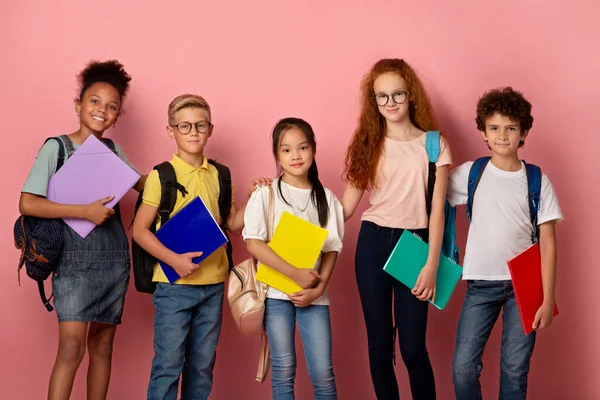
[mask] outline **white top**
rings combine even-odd
[[[310,199],[311,189],[300,189],[281,181],[281,194],[278,188],[278,178],[272,181],[274,193],[274,228],[276,227],[283,212],[286,211],[316,225],[320,226],[316,205]],[[267,241],[267,223],[269,192],[268,187],[263,187],[256,190],[248,201],[245,212],[244,219],[245,225],[242,234],[244,240],[253,239]],[[321,253],[336,251],[340,253],[342,249],[342,243],[344,232],[343,210],[341,204],[335,196],[329,189],[325,188],[326,197],[329,208],[329,217],[327,223],[323,228],[329,232]],[[267,297],[275,299],[292,300],[284,293],[271,287],[268,291]],[[311,304],[315,305],[330,305],[326,289],[324,294]],[[315,270],[320,271],[321,255],[316,263]],[[282,199],[282,194],[289,204]]]
[[[531,238],[533,231],[530,216],[527,176],[524,163],[520,171],[510,172],[499,169],[490,161],[485,168],[475,192],[473,203],[472,217],[468,234],[463,269],[463,280],[511,280],[507,262],[532,245]],[[559,203],[550,180],[543,173],[540,197],[540,209],[538,213],[538,225],[554,220],[560,222],[563,218]],[[473,162],[466,162],[452,171],[449,178],[448,199],[452,206],[466,204],[468,197],[468,176]]]

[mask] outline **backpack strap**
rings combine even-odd
[[[62,167],[65,161],[65,146],[63,142],[60,137],[48,137],[44,142],[44,144],[51,140],[55,140],[58,144],[59,147],[58,152],[58,156],[56,170],[57,171]]]
[[[58,137],[62,140],[66,147],[66,150],[67,158],[71,156],[75,151],[75,149],[72,141],[69,136],[65,134]]]
[[[229,215],[231,211],[232,193],[232,187],[231,174],[230,169],[226,166],[217,162],[217,161],[210,159],[207,161],[216,168],[218,173],[219,185],[220,190],[219,193],[219,200],[218,198],[219,209],[222,221],[222,226],[226,228],[226,224],[225,220]]]
[[[470,222],[472,219],[473,201],[475,192],[477,187],[479,183],[484,170],[491,158],[492,157],[483,157],[476,160],[473,164],[470,170],[468,180],[468,197],[467,201],[466,210],[467,220]]]
[[[229,268],[230,272],[233,268],[232,246],[227,231],[226,221],[231,211],[232,195],[232,188],[231,173],[228,167],[212,159],[208,159],[208,162],[216,168],[218,173],[219,187],[219,197],[218,201],[221,220],[221,228],[227,239],[226,252],[228,258]]]
[[[158,214],[161,220],[161,227],[169,220],[171,214],[174,209],[177,197],[177,191],[179,190],[184,197],[188,193],[184,186],[177,182],[175,170],[170,162],[164,162],[155,166],[154,169],[158,171],[160,183],[161,183],[161,198],[158,210]]]
[[[426,141],[425,145],[429,160],[428,169],[428,182],[426,202],[427,215],[430,216],[431,212],[433,196],[436,178],[436,163],[438,160],[440,152],[440,131],[426,131]]]
[[[526,163],[523,159],[525,165],[528,185],[528,196],[531,222],[533,227],[532,243],[536,243],[539,239],[538,212],[540,208],[541,183],[542,177],[541,169],[535,165]]]
[[[50,312],[54,310],[53,306],[49,303],[54,296],[53,292],[50,297],[51,298],[47,298],[45,292],[44,281],[37,281],[38,286],[38,290],[40,295],[41,300],[48,312]]]
[[[115,144],[110,138],[102,138],[102,142],[118,156]]]
[[[426,144],[425,142],[426,149],[430,162],[436,163],[438,160],[440,152],[440,136],[441,136],[439,131],[427,131],[426,134]]]
[[[109,138],[102,138],[102,141],[115,155],[119,156],[116,149],[115,143]],[[116,214],[119,219],[121,218],[120,209],[120,203],[117,203],[114,208]]]
[[[51,140],[55,140],[59,146],[57,162],[55,173],[63,166],[66,158],[71,155],[74,151],[72,143],[66,134],[58,137],[50,137],[45,140],[44,144]],[[50,302],[53,297],[53,293],[48,299],[45,292],[44,281],[37,280],[39,295],[46,309],[50,312],[54,310]],[[24,253],[23,253],[18,269],[19,273],[25,261]],[[23,215],[21,218],[22,225],[23,223]],[[23,226],[23,232],[25,232],[24,224]],[[19,285],[20,283],[20,272],[19,274]],[[65,144],[67,149],[65,152]]]
[[[429,162],[428,186],[427,190],[426,205],[428,216],[431,216],[433,196],[436,179],[436,172],[437,168],[436,163],[438,161],[441,150],[441,136],[439,131],[428,131],[426,134],[426,140],[425,145],[428,156]],[[459,253],[456,244],[456,228],[455,221],[456,211],[446,199],[444,211],[444,227],[442,244],[441,249],[441,253],[458,264]],[[393,333],[396,334],[396,329]]]

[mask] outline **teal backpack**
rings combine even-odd
[[[427,191],[426,204],[428,218],[430,215],[434,188],[436,177],[436,163],[438,160],[440,152],[440,131],[428,131],[426,134],[426,143],[425,145],[429,160],[429,167]],[[448,200],[445,201],[445,215],[443,241],[442,240],[441,254],[442,254],[458,264],[459,254],[459,249],[456,245],[456,209],[449,204]]]

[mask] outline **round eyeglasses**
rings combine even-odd
[[[180,134],[186,135],[190,133],[192,129],[192,126],[195,126],[197,132],[201,134],[209,133],[208,132],[213,125],[213,124],[207,121],[201,121],[194,123],[184,121],[177,124],[172,125],[170,124],[171,127],[176,127]]]
[[[389,95],[385,93],[377,93],[372,96],[378,106],[386,106],[389,101],[390,96],[396,104],[400,104],[404,103],[407,99],[409,93],[405,91],[397,91]]]

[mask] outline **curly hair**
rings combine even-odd
[[[487,119],[497,113],[506,117],[514,121],[518,121],[522,132],[526,132],[530,130],[533,124],[534,117],[531,114],[531,103],[525,98],[521,92],[515,90],[511,87],[504,87],[491,90],[487,92],[478,100],[475,120],[479,131],[485,132]],[[519,147],[523,146],[525,142],[521,141]]]
[[[123,65],[116,60],[111,60],[103,62],[92,60],[86,66],[77,76],[79,87],[79,99],[82,99],[85,92],[94,84],[100,82],[108,83],[118,91],[121,101],[124,98],[129,88],[129,83],[131,79],[130,75],[125,70]]]
[[[411,122],[418,128],[424,131],[436,129],[437,125],[429,99],[422,83],[411,66],[402,59],[382,59],[377,62],[363,78],[361,83],[360,114],[357,127],[346,153],[345,164],[344,180],[350,182],[357,188],[361,190],[369,190],[375,187],[375,180],[378,163],[383,150],[386,124],[385,119],[381,114],[373,97],[374,93],[373,86],[374,82],[380,75],[390,72],[396,73],[404,79],[408,87],[409,95],[409,113]]]

